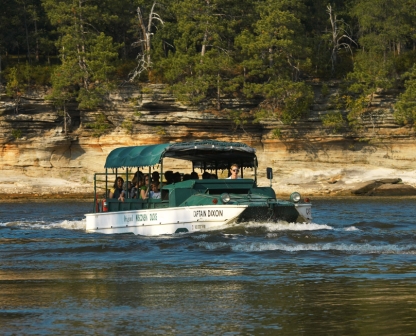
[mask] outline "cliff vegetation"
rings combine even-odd
[[[91,172],[102,169],[104,155],[117,146],[206,138],[226,139],[243,141],[258,148],[260,162],[274,166],[280,186],[302,180],[301,190],[310,191],[319,187],[321,193],[336,193],[344,177],[380,168],[394,170],[375,173],[375,178],[398,173],[401,178],[415,169],[414,132],[416,117],[416,3],[412,0],[301,1],[297,0],[179,0],[175,1],[113,0],[10,0],[0,10],[0,87],[1,169],[13,175],[20,169],[23,176],[46,176],[72,181],[86,190],[89,186]],[[301,167],[303,176],[295,175]]]

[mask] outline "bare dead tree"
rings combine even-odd
[[[347,40],[357,45],[357,43],[351,38],[349,33],[347,32],[345,27],[350,27],[342,20],[338,20],[336,15],[333,10],[332,6],[329,4],[327,7],[327,12],[329,16],[331,24],[331,43],[332,47],[331,54],[331,70],[333,74],[335,71],[335,67],[337,60],[337,54],[340,49],[344,48],[352,53],[351,47],[349,43],[343,41]]]
[[[152,66],[151,57],[151,37],[153,36],[152,29],[153,26],[156,26],[154,21],[159,21],[163,26],[164,22],[159,15],[154,11],[155,7],[158,3],[154,1],[150,11],[147,24],[146,23],[143,17],[142,11],[140,7],[137,7],[137,12],[138,22],[141,38],[137,41],[132,44],[132,46],[139,46],[141,49],[136,58],[137,60],[137,64],[135,68],[129,73],[129,82],[133,81],[137,77],[139,77],[142,72],[150,70]]]

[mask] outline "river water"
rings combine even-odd
[[[313,224],[247,223],[218,231],[157,237],[145,237],[130,235],[105,235],[85,232],[83,214],[91,211],[91,203],[69,201],[0,203],[0,331],[2,335],[75,335],[94,334],[135,335],[364,335],[416,335],[416,199],[359,198],[353,199],[313,199]]]

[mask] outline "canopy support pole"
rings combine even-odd
[[[241,160],[240,162],[240,166],[241,174],[241,178],[244,178],[243,168],[243,164]]]
[[[163,159],[161,159],[160,169],[160,173],[159,186],[159,191],[162,185],[163,177]]]
[[[150,197],[150,191],[151,177],[152,179],[151,172],[151,166],[149,166],[148,175],[149,176],[148,181],[148,193],[147,202],[150,202],[148,201]]]
[[[126,181],[125,179],[126,188],[125,192],[126,192],[125,198],[129,198],[128,185],[128,169],[130,168],[126,167]]]

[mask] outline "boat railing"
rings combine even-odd
[[[128,174],[113,173],[96,173],[94,176],[94,206],[93,213],[102,212],[109,212],[122,211],[146,209],[163,208],[168,207],[169,203],[168,199],[138,199],[136,198],[132,199],[128,193],[122,202],[117,199],[113,199],[109,198],[110,189],[113,188],[115,178],[120,176],[125,180],[131,181],[134,176],[133,172]],[[114,175],[114,180],[108,178]]]

